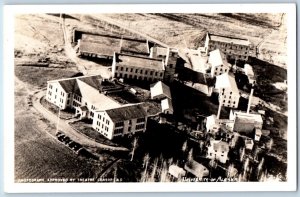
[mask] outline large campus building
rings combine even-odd
[[[249,53],[250,47],[250,43],[248,39],[238,38],[234,37],[224,36],[207,33],[206,37],[205,46],[206,52],[207,54],[212,51],[218,49],[222,51],[229,59],[244,60],[244,61],[248,60]]]
[[[86,76],[71,78],[57,80],[47,81],[47,87],[46,100],[63,110],[67,108],[74,108],[76,111],[75,115],[77,115],[82,118],[88,118],[92,119],[94,115],[95,110],[103,110],[115,107],[121,106],[119,103],[108,97],[103,94],[103,93],[113,89],[114,91],[123,89],[120,86],[108,81],[104,79],[99,75],[92,76]]]
[[[156,59],[147,57],[143,57],[134,55],[115,53],[113,60],[112,69],[112,76],[116,78],[133,79],[149,81],[159,81],[163,80],[164,76],[165,67],[164,65],[164,61],[161,59]]]
[[[140,104],[133,104],[135,105],[121,106],[123,107],[113,108],[109,109],[100,111],[100,110],[95,112],[95,117],[93,120],[93,128],[103,135],[109,139],[113,139],[115,137],[129,134],[133,134],[137,132],[143,132],[146,130],[147,120],[147,114],[142,105]]]
[[[114,92],[124,90],[121,86],[101,77],[100,75],[95,75],[93,76],[87,76],[48,81],[46,97],[46,100],[60,108],[62,110],[69,108],[75,108],[75,116],[82,118],[93,119],[93,128],[106,137],[110,139],[118,135],[123,135],[146,130],[147,114],[142,105],[142,104],[129,105],[123,106],[111,98],[105,95],[110,91]]]

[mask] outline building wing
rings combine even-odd
[[[235,79],[233,76],[227,73],[225,73],[216,77],[216,83],[215,88],[218,89],[226,88],[230,89],[234,92],[239,92]]]
[[[134,104],[136,105],[131,105],[127,106],[119,107],[106,110],[107,115],[110,117],[113,122],[120,122],[122,121],[136,119],[141,118],[145,118],[147,115],[146,111],[144,109],[141,104]]]

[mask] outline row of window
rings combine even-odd
[[[128,79],[132,79],[145,80],[152,81],[158,77],[154,78],[156,77],[153,78],[153,76],[140,76],[128,74],[116,73],[115,77],[118,77]],[[161,73],[159,78],[162,78],[163,77],[163,73]]]
[[[157,72],[150,70],[152,71],[140,69],[135,69],[135,70],[132,68],[127,68],[127,66],[124,70],[124,67],[116,66],[116,71],[118,71],[118,70],[132,73],[136,73],[148,75],[148,73],[151,77],[152,75],[156,76],[160,75],[161,76],[164,74],[162,73]]]
[[[74,97],[74,99],[80,102],[82,101],[80,96],[79,96],[75,94]]]
[[[98,113],[98,118],[101,122],[101,117],[103,122],[105,122],[108,126],[110,123],[111,122],[107,119],[105,119],[104,115],[103,117],[99,114]]]
[[[220,43],[212,41],[211,44],[215,46],[225,47],[231,49],[242,49],[240,50],[244,49],[247,50],[250,48],[246,46],[243,46],[231,44],[224,43],[220,42]]]
[[[107,133],[103,133],[103,130],[101,130],[98,128],[96,128],[96,130],[107,137],[109,135]]]

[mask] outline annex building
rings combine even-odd
[[[241,60],[245,61],[248,60],[249,53],[250,47],[250,43],[248,39],[238,38],[234,37],[224,36],[208,33],[207,32],[205,43],[205,49],[207,54],[212,51],[218,49],[224,53],[230,59]]]

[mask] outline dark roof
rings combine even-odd
[[[121,48],[117,45],[109,45],[95,42],[89,41],[81,41],[80,44],[79,49],[81,53],[87,53],[99,55],[104,56],[113,56],[114,54],[114,52],[118,52],[120,49]]]
[[[75,78],[73,79],[62,80],[58,81],[59,83],[66,92],[69,93],[73,92],[75,84],[76,84],[76,80]]]
[[[82,111],[88,111],[88,110],[87,106],[83,106],[79,107]]]
[[[94,76],[86,77],[78,78],[78,79],[94,88],[98,90],[101,88],[101,84],[103,79],[100,75],[96,75]]]
[[[157,70],[162,71],[165,69],[164,66],[163,62],[161,59],[157,59],[146,57],[142,57],[140,56],[127,54],[115,53],[116,55],[116,65],[124,66],[122,65],[133,67],[143,68]]]
[[[146,41],[142,41],[132,40],[123,39],[122,42],[121,53],[128,52],[145,54],[149,54],[148,48],[147,44],[148,45]]]
[[[140,118],[144,118],[147,116],[145,111],[141,104],[136,104],[138,105],[133,105],[122,107],[106,110],[106,112],[108,115],[112,120],[112,121],[117,122],[134,119]]]

